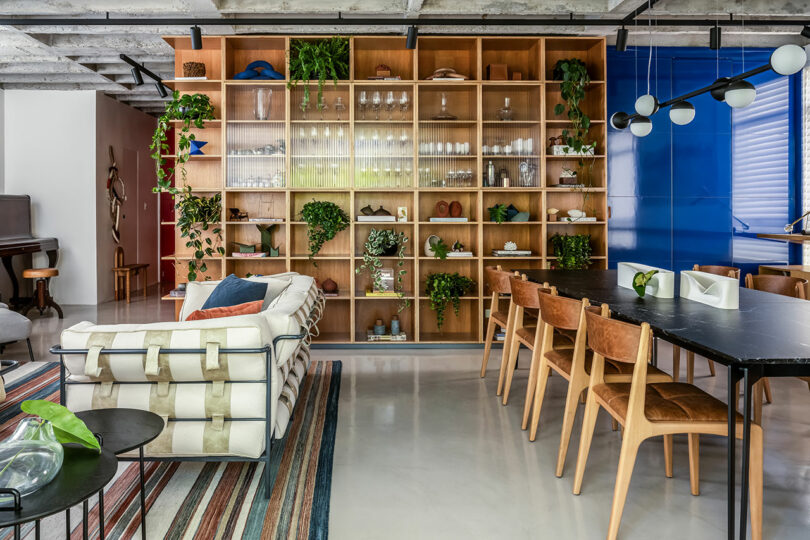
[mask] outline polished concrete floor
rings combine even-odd
[[[599,419],[581,496],[571,495],[581,409],[563,479],[554,475],[565,389],[562,378],[552,377],[544,406],[540,434],[533,444],[519,426],[526,386],[527,360],[522,358],[509,405],[503,407],[494,396],[500,351],[494,351],[486,379],[479,379],[480,349],[405,349],[369,350],[316,349],[316,359],[344,361],[331,496],[330,537],[339,540],[418,538],[542,538],[571,539],[605,537],[621,439],[603,412]],[[725,438],[701,438],[701,496],[690,496],[686,436],[675,437],[675,478],[665,479],[661,440],[646,441],[639,453],[619,535],[626,539],[718,539],[725,535],[726,473]],[[810,394],[806,384],[794,379],[773,380],[774,404],[765,406],[765,538],[810,539]],[[65,326],[84,320],[107,322],[145,322],[172,319],[172,305],[155,298],[90,307],[66,306],[64,321],[49,317],[35,320],[33,343],[40,360]],[[726,370],[719,365],[716,378],[710,377],[705,361],[697,359],[696,384],[724,399]],[[11,345],[2,358],[24,358],[27,353],[23,344]],[[669,348],[662,343],[660,366],[670,369]]]

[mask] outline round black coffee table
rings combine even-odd
[[[142,539],[146,538],[145,529],[146,509],[144,479],[144,462],[143,447],[159,436],[164,428],[164,420],[155,413],[137,409],[115,408],[82,411],[74,414],[84,422],[90,430],[98,436],[104,449],[118,455],[137,449],[139,453],[138,459],[139,463],[141,515],[141,521]],[[99,492],[99,528],[100,538],[104,539],[104,503],[102,488]]]
[[[104,449],[99,453],[91,449],[67,445],[64,449],[64,459],[62,467],[54,479],[37,491],[22,498],[17,505],[6,505],[0,509],[0,527],[14,526],[14,539],[20,538],[20,524],[36,520],[35,533],[37,540],[40,535],[39,520],[67,509],[82,502],[86,505],[87,499],[101,490],[114,476],[117,470],[117,459],[111,451]],[[84,520],[84,538],[87,538],[87,516],[85,511]]]

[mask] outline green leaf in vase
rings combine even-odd
[[[91,431],[87,428],[86,424],[65,407],[61,405],[45,400],[27,400],[22,402],[20,407],[23,412],[38,416],[44,420],[51,422],[55,436],[60,443],[76,443],[86,447],[100,451],[101,447],[98,441]]]

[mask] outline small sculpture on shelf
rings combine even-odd
[[[508,80],[508,68],[507,64],[488,64],[486,69],[487,73],[487,80]]]
[[[261,244],[262,252],[266,253],[268,257],[278,257],[280,252],[279,246],[273,247],[272,236],[273,232],[278,225],[277,224],[263,225],[256,224],[256,226],[261,235]]]
[[[243,212],[238,208],[229,208],[229,216],[228,221],[248,221],[248,212]]]
[[[448,67],[443,67],[435,70],[430,76],[426,77],[426,80],[436,80],[459,79],[466,80],[470,78],[465,75],[457,73],[455,69]]]
[[[200,155],[204,155],[202,147],[209,143],[207,141],[203,141],[194,139],[190,141],[190,145],[189,154],[191,156]]]
[[[551,222],[556,222],[558,218],[558,216],[559,210],[555,208],[549,208],[547,211],[548,221]]]
[[[563,185],[577,185],[577,172],[569,168],[564,167],[561,172],[559,176],[559,183]]]
[[[335,281],[330,278],[326,278],[321,284],[321,288],[325,296],[332,297],[338,296],[339,292],[338,285]]]
[[[284,79],[284,75],[274,69],[273,65],[263,60],[258,60],[248,64],[245,70],[234,75],[234,79],[241,80],[249,79],[264,80],[279,80]]]

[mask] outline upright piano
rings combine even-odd
[[[0,257],[12,283],[13,293],[9,303],[15,307],[20,305],[25,299],[19,298],[19,283],[13,269],[12,260],[13,256],[40,252],[46,252],[50,268],[56,267],[58,254],[58,240],[54,238],[34,238],[31,231],[31,206],[30,195],[0,195]]]

